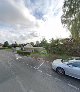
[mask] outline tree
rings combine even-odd
[[[54,40],[53,37],[50,42],[50,53],[53,54],[53,53],[56,54],[54,53],[58,54],[62,54],[63,52],[63,44],[62,44],[60,39],[58,39]]]
[[[16,42],[12,44],[12,47],[16,48],[17,47],[20,45],[16,43],[18,42],[14,41]]]
[[[43,38],[40,44],[40,46],[45,47],[47,43],[47,40],[44,38]]]
[[[80,0],[64,0],[63,10],[63,14],[61,18],[61,20],[64,25],[65,26],[69,29],[72,35],[72,39],[73,38],[79,41],[80,37]]]
[[[34,42],[30,42],[31,45],[34,46]]]
[[[3,45],[3,47],[8,47],[9,45],[8,41],[5,41]]]

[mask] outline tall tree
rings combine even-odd
[[[9,45],[8,41],[5,41],[3,45],[3,47],[8,47]]]
[[[40,46],[45,47],[47,44],[47,40],[44,38],[43,38],[40,44]]]
[[[77,40],[79,40],[80,36],[80,0],[64,0],[63,10],[63,14],[61,18],[62,23],[69,29],[71,33],[73,38]]]

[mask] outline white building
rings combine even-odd
[[[26,44],[28,45],[24,46],[24,50],[27,52],[34,52],[34,47],[30,44]]]
[[[34,52],[35,50],[40,51],[44,50],[44,48],[42,47],[34,47],[30,44],[26,44],[28,45],[24,46],[24,50],[27,52]]]

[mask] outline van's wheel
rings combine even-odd
[[[64,75],[65,73],[64,69],[60,67],[59,66],[56,70],[58,74]]]

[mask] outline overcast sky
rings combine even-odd
[[[0,42],[2,42],[2,43],[7,40],[8,41],[11,43],[15,42],[16,40],[18,43],[22,43],[35,41],[40,40],[45,37],[48,40],[52,38],[56,39],[57,38],[65,38],[70,36],[70,32],[68,31],[64,28],[63,27],[61,23],[61,19],[62,11],[63,1],[65,0],[0,0]]]

